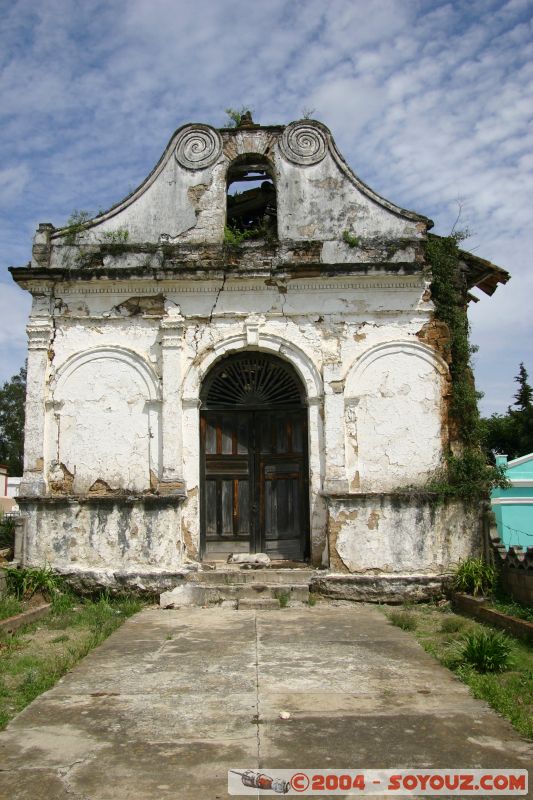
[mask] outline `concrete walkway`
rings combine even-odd
[[[0,798],[14,800],[213,800],[227,797],[227,768],[401,768],[414,767],[481,768],[527,768],[533,761],[533,749],[481,701],[472,700],[466,688],[421,649],[412,636],[389,624],[383,614],[369,606],[328,606],[310,608],[239,612],[223,609],[147,610],[131,619],[53,688],[30,705],[0,735]],[[279,719],[281,710],[290,711],[290,720]]]

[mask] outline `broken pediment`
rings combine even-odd
[[[218,129],[199,123],[185,125],[176,131],[155,168],[142,184],[124,200],[94,219],[81,221],[74,232],[76,241],[88,244],[179,243],[222,244],[228,227],[237,234],[252,230],[260,233],[249,238],[273,238],[279,241],[320,241],[329,243],[328,261],[354,261],[359,242],[376,239],[421,239],[432,224],[427,218],[400,208],[379,196],[357,178],[338,151],[330,132],[321,122],[301,119],[286,126],[258,126],[253,123],[230,129]],[[51,245],[72,244],[73,226],[52,231]],[[239,184],[240,191],[235,193],[235,184]]]

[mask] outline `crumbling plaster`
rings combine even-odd
[[[155,170],[129,198],[74,232],[42,224],[35,235],[31,267],[17,271],[17,281],[34,295],[29,327],[28,410],[24,489],[29,517],[27,563],[74,563],[77,569],[176,569],[199,552],[199,399],[202,382],[212,365],[227,354],[249,349],[273,353],[289,361],[303,380],[308,403],[311,552],[313,562],[351,571],[440,571],[473,543],[470,535],[450,544],[459,523],[459,511],[434,512],[415,500],[400,513],[393,502],[394,490],[408,485],[421,487],[440,462],[447,437],[448,366],[443,358],[445,334],[432,338],[433,309],[423,243],[430,222],[377,196],[349,170],[324,125],[304,120],[290,126],[221,132],[204,125],[185,126],[175,133]],[[278,240],[250,242],[236,248],[223,244],[227,167],[238,155],[257,153],[270,162],[277,191]]]
[[[128,572],[175,571],[182,566],[186,555],[180,531],[180,504],[167,501],[164,505],[152,503],[146,499],[102,497],[81,499],[52,498],[47,502],[27,501],[25,507],[28,519],[25,535],[25,561],[30,564],[50,564],[61,571],[80,570],[97,570],[103,575],[117,570]]]
[[[451,571],[452,567],[472,554],[478,554],[480,549],[479,524],[479,509],[455,500],[438,503],[421,495],[362,495],[356,497],[332,498],[328,503],[328,525],[331,563],[336,571],[363,574],[418,574],[437,575]]]
[[[109,282],[101,294],[94,285],[76,284],[77,297],[83,297],[88,315],[63,314],[72,304],[70,292],[56,289],[55,334],[52,357],[49,362],[46,413],[45,477],[52,492],[62,491],[56,475],[60,464],[74,477],[67,488],[75,494],[88,493],[96,481],[103,481],[114,492],[149,492],[153,487],[151,476],[163,481],[162,417],[166,412],[171,424],[181,428],[182,455],[173,472],[187,489],[181,521],[193,554],[198,548],[198,491],[199,481],[198,400],[202,379],[215,361],[231,352],[248,348],[267,350],[289,360],[304,380],[309,402],[311,518],[313,552],[318,563],[326,550],[324,487],[385,490],[423,480],[440,459],[439,438],[440,431],[439,386],[434,377],[443,366],[415,336],[431,312],[431,302],[421,300],[426,284],[421,278],[390,277],[388,312],[382,315],[382,281],[370,292],[371,281],[311,279],[287,284],[288,303],[280,310],[277,289],[261,284],[240,288],[236,281],[216,295],[211,287],[176,283],[158,288],[167,309],[160,315],[148,314],[114,315],[111,310],[127,306],[127,296],[141,297],[141,286]],[[162,398],[164,325],[178,326],[176,346],[182,379],[172,396]],[[394,434],[394,422],[400,420],[411,432],[400,448]],[[361,364],[372,361],[375,365],[371,381],[368,364],[364,383],[354,377]],[[383,401],[366,405],[366,393],[371,398],[378,381]],[[388,436],[372,433],[378,413]],[[421,425],[428,439],[416,439],[416,425]],[[359,397],[358,420],[350,415]],[[386,363],[383,353],[401,356]],[[414,362],[414,371],[406,370],[405,360]],[[406,379],[413,387],[402,394]],[[368,358],[377,351],[382,358]],[[361,464],[368,457],[372,467]]]
[[[128,198],[95,219],[81,239],[85,243],[97,243],[114,232],[127,230],[131,242],[177,241],[204,244],[222,242],[225,221],[226,177],[229,164],[239,155],[259,154],[270,160],[278,192],[278,235],[280,240],[339,242],[345,229],[362,238],[422,238],[426,228],[423,218],[402,210],[375,194],[355,176],[339,153],[328,129],[316,121],[299,121],[284,129],[275,127],[250,131],[218,131],[205,125],[187,125],[175,132],[158,164],[148,178]],[[339,262],[337,249],[329,245],[324,260],[328,263]],[[62,243],[60,231],[52,237],[56,244]],[[343,245],[340,251],[345,259],[347,247]]]

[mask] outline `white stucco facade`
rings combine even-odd
[[[398,505],[399,490],[422,487],[440,464],[449,439],[448,420],[449,366],[426,336],[435,316],[423,247],[430,221],[381,199],[356,178],[337,151],[329,131],[319,123],[301,120],[286,127],[221,130],[195,124],[178,130],[148,180],[125,201],[74,231],[41,224],[35,237],[32,264],[12,271],[19,284],[31,291],[34,299],[29,325],[28,388],[25,469],[20,504],[28,518],[24,559],[28,564],[47,563],[67,573],[89,573],[104,585],[117,580],[142,583],[143,575],[169,575],[200,558],[202,483],[199,427],[201,387],[210,370],[231,353],[263,352],[290,363],[304,387],[307,418],[309,557],[312,563],[347,572],[440,574],[477,547],[477,520],[457,503],[436,508],[417,498]],[[224,243],[227,168],[243,155],[262,157],[269,165],[277,196],[277,237],[230,246]]]

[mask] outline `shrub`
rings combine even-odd
[[[402,610],[394,610],[389,613],[388,617],[392,624],[404,630],[414,631],[417,626],[416,618],[409,612]]]
[[[245,230],[240,230],[239,228],[226,225],[224,229],[224,244],[230,246],[240,246],[244,241],[264,238],[271,239],[273,234],[272,230],[265,225],[257,225],[256,227]]]
[[[458,566],[455,572],[452,584],[454,590],[468,593],[474,595],[487,595],[492,593],[496,579],[496,574],[494,568],[484,562],[482,558],[474,558],[472,557],[467,559]]]
[[[472,666],[479,672],[499,672],[507,669],[510,665],[513,643],[506,635],[498,631],[479,629],[466,634],[461,644],[460,655],[462,661]]]

